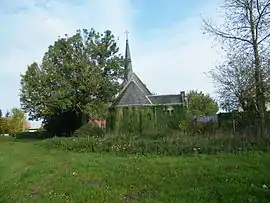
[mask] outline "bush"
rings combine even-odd
[[[144,132],[139,136],[143,139],[149,139],[153,140],[162,139],[168,137],[168,135],[173,135],[173,134],[178,132],[172,129],[158,129],[154,131],[146,131]],[[133,136],[134,138],[134,135]]]
[[[101,128],[92,124],[88,123],[84,125],[77,130],[75,131],[74,136],[77,137],[94,137],[92,136],[99,137],[103,137],[105,134],[105,130],[104,130]]]
[[[17,139],[45,139],[52,138],[53,136],[52,134],[48,132],[43,130],[44,131],[30,132],[24,132],[13,134],[12,136]]]
[[[186,135],[193,135],[191,136],[198,135],[204,135],[209,134],[207,135],[212,135],[217,134],[215,133],[219,130],[218,125],[219,124],[215,122],[199,123],[199,122],[197,123],[192,120],[184,120],[180,122],[179,125],[180,130]]]
[[[8,117],[9,118],[0,118],[0,134],[10,134],[15,132],[17,131],[13,128],[17,125],[16,124],[13,119]]]
[[[192,136],[182,136],[162,138],[156,140],[147,138],[147,139],[135,136],[106,136],[102,138],[94,137],[58,138],[50,139],[43,143],[46,147],[53,148],[58,148],[70,151],[83,152],[110,152],[125,155],[133,154],[144,155],[169,155],[174,156],[188,154],[217,154],[226,152],[235,153],[243,152],[253,150],[268,150],[270,145],[270,139],[260,141],[243,139],[236,137],[225,136],[223,137],[214,137]]]

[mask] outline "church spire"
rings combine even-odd
[[[126,43],[125,58],[125,80],[128,81],[131,77],[133,73],[132,67],[131,56],[129,46],[128,37],[128,33],[130,32],[126,31],[125,33],[126,35]]]

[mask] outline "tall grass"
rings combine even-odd
[[[265,151],[270,149],[270,139],[259,139],[244,137],[237,135],[223,135],[221,134],[213,136],[201,136],[203,135],[191,136],[183,135],[179,133],[175,133],[167,136],[153,137],[145,135],[146,136],[126,135],[109,135],[102,137],[93,137],[87,136],[83,137],[59,138],[54,138],[42,142],[43,145],[49,148],[58,148],[70,151],[83,152],[109,152],[126,155],[131,154],[150,155],[167,155],[174,156],[188,154],[209,154],[232,153],[239,153],[247,151],[256,150]]]

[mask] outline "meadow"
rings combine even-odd
[[[235,154],[231,153],[211,154],[213,155],[199,154],[176,156],[150,154],[145,156],[137,154],[122,154],[103,152],[79,152],[71,150],[66,150],[62,147],[55,147],[53,139],[64,141],[68,138],[55,138],[47,140],[28,140],[0,137],[0,202],[6,203],[13,202],[37,202],[41,203],[50,202],[60,203],[65,202],[92,202],[96,203],[103,202],[114,203],[126,202],[155,203],[164,202],[168,203],[203,202],[270,202],[270,153],[266,151],[245,151]]]

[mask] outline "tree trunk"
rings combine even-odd
[[[256,101],[258,109],[259,118],[260,124],[260,132],[261,136],[265,136],[266,134],[265,115],[265,101],[263,89],[263,85],[261,71],[260,54],[259,56],[258,40],[256,34],[256,28],[255,23],[253,10],[253,6],[251,5],[249,10],[250,16],[250,23],[252,36],[253,48],[255,63],[255,77],[256,97]]]
[[[265,125],[265,100],[264,96],[262,80],[261,73],[260,63],[259,58],[257,45],[254,45],[255,66],[255,77],[256,93],[256,97],[258,109],[259,117],[260,121],[260,125],[261,129],[260,128],[261,134],[261,135],[265,135],[266,126]]]

